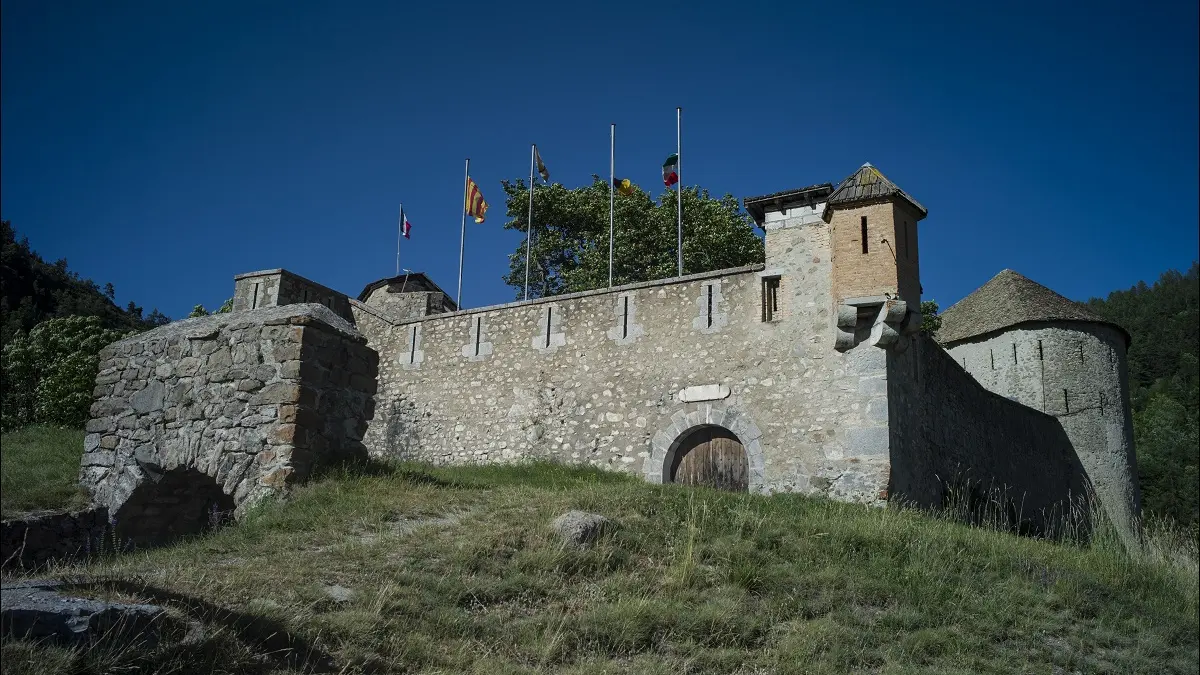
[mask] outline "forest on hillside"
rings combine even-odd
[[[1195,260],[1186,272],[1167,270],[1151,285],[1141,282],[1127,290],[1112,291],[1106,298],[1093,298],[1087,303],[1095,312],[1125,328],[1132,337],[1128,358],[1139,479],[1142,490],[1144,511],[1155,516],[1169,517],[1196,531],[1200,518],[1198,467],[1200,463],[1200,266]]]
[[[114,303],[115,291],[110,283],[103,287],[69,270],[66,260],[46,263],[6,220],[2,223],[0,334],[3,346],[0,419],[5,429],[31,424],[82,426],[85,420],[95,373],[96,353],[104,342],[171,321],[155,309],[147,316],[133,301],[123,308]],[[1168,270],[1153,284],[1142,283],[1087,302],[1094,311],[1127,329],[1132,337],[1129,366],[1139,476],[1146,513],[1172,519],[1195,530],[1200,519],[1198,507],[1200,447],[1200,268],[1195,261],[1187,271]],[[196,305],[193,316],[208,313]],[[229,302],[218,311],[229,311]]]

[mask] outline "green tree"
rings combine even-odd
[[[205,307],[201,304],[196,304],[193,308],[189,314],[188,314],[187,318],[194,318],[206,316],[210,314]]]
[[[922,301],[920,307],[922,320],[920,329],[922,333],[932,338],[936,338],[942,324],[942,318],[939,313],[941,306],[933,299]]]
[[[79,427],[87,420],[98,366],[97,355],[101,348],[125,336],[126,332],[104,328],[100,317],[74,316],[43,321],[27,334],[19,333],[5,344],[0,356],[0,363],[4,384],[0,423],[5,430],[31,424]]]
[[[530,276],[530,297],[542,297],[605,287],[608,283],[609,215],[609,185],[595,175],[590,185],[569,189],[557,183],[535,189]],[[676,191],[665,190],[655,199],[636,185],[631,196],[616,195],[615,211],[613,285],[673,277],[676,273]],[[754,233],[753,224],[732,194],[713,199],[707,191],[692,187],[683,190],[684,274],[690,274],[763,262],[764,255],[763,241]],[[504,228],[525,234],[530,194],[524,180],[503,181],[508,218]],[[503,280],[516,290],[516,297],[523,297],[525,278],[525,246],[524,239],[510,256],[510,271]]]

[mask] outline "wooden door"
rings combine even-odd
[[[744,492],[748,490],[748,461],[743,447],[733,433],[721,427],[702,427],[693,431],[684,439],[676,453],[671,479],[674,482],[686,485],[710,487],[723,490]]]

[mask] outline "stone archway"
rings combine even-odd
[[[233,497],[225,493],[213,478],[194,469],[182,467],[165,472],[155,480],[147,479],[136,486],[127,499],[113,515],[116,534],[122,544],[141,546],[163,544],[182,537],[203,533],[232,518],[235,506]]]
[[[651,453],[644,463],[643,474],[648,482],[657,483],[672,482],[672,470],[676,468],[680,450],[697,429],[718,427],[727,430],[740,444],[745,451],[747,474],[747,490],[752,493],[764,493],[764,461],[761,441],[762,432],[747,414],[731,406],[714,405],[705,403],[691,406],[672,415],[670,423],[660,428],[651,441]]]
[[[743,445],[730,430],[715,425],[702,425],[691,429],[682,436],[664,465],[663,481],[698,487],[708,487],[725,491],[744,492],[748,491],[749,471],[748,461]]]

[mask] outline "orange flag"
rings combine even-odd
[[[478,186],[473,179],[468,177],[466,195],[465,201],[466,205],[466,213],[474,217],[476,222],[480,223],[484,222],[488,204],[484,199]]]

